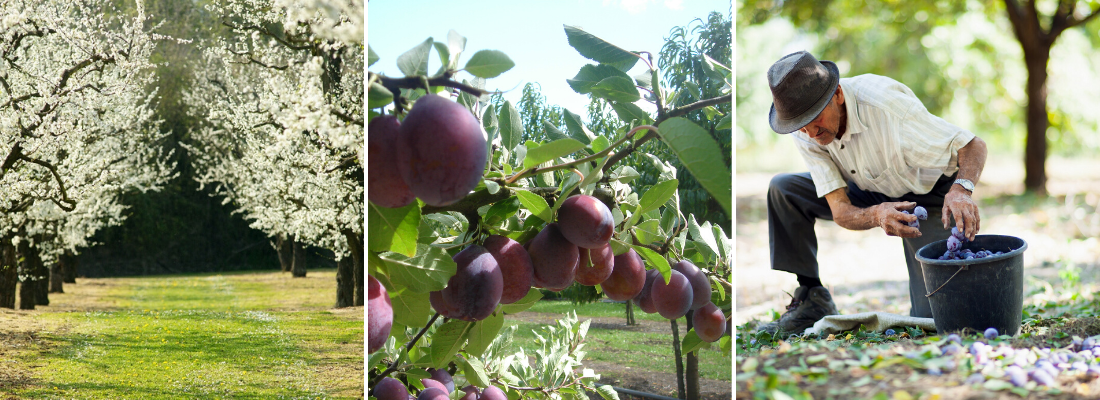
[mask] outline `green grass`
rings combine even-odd
[[[100,311],[36,314],[38,320],[64,329],[39,333],[50,345],[35,353],[25,354],[21,362],[41,366],[35,369],[34,383],[14,394],[31,398],[304,398],[359,398],[362,392],[362,371],[354,366],[362,364],[363,327],[361,309],[356,313],[335,313],[326,310],[334,293],[334,280],[326,292],[318,287],[319,281],[298,280],[276,274],[205,275],[117,279],[101,298],[114,304],[111,311]],[[335,376],[322,372],[321,365],[343,371],[347,376]],[[291,311],[287,303],[299,304]]]
[[[614,329],[606,329],[594,325],[590,327],[585,341],[587,354],[584,361],[597,361],[610,363],[635,369],[666,373],[673,373],[676,369],[673,351],[671,330],[668,320],[657,314],[647,314],[635,308],[635,319],[660,322],[665,331],[659,333]],[[579,319],[602,317],[618,318],[625,322],[625,308],[624,304],[599,302],[573,306],[569,301],[541,301],[528,310],[532,312],[564,314],[575,310]],[[704,349],[699,352],[699,369],[701,378],[729,381],[732,376],[732,359],[730,354],[721,352],[715,343],[711,349]],[[513,320],[505,318],[505,325],[518,325],[513,344],[517,348],[533,349],[538,348],[535,334],[543,324]],[[684,319],[680,319],[680,326],[683,330]],[[596,372],[601,373],[597,367]]]

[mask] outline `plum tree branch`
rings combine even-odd
[[[704,108],[710,106],[731,102],[732,100],[730,96],[722,96],[703,100],[702,100],[676,108],[668,112],[666,119],[683,115],[695,110]]]
[[[426,206],[421,209],[421,214],[441,213],[451,211],[459,212],[465,214],[472,212],[476,214],[478,208],[490,204],[506,199],[514,194],[514,190],[506,187],[501,187],[497,193],[493,194],[489,193],[488,189],[483,189],[467,196],[458,202],[445,206]],[[551,195],[557,192],[558,188],[554,187],[536,187],[523,189],[545,197]]]
[[[611,153],[617,147],[633,137],[634,133],[642,129],[649,129],[647,136],[656,132],[657,127],[649,125],[643,125],[634,128],[621,138],[607,148],[590,156],[574,161],[542,168],[536,167],[525,169],[508,178],[505,182],[507,184],[512,184],[519,179],[531,175],[564,169],[587,162],[595,161]],[[605,170],[613,163],[609,160],[608,165],[605,165]]]
[[[393,88],[400,89],[414,89],[423,88],[422,76],[417,76],[401,78],[393,78],[367,71],[369,79],[377,79],[385,87],[393,92]],[[478,97],[488,94],[490,92],[452,80],[453,72],[449,72],[442,75],[428,79],[427,81],[430,86],[441,86],[455,88],[463,91]],[[398,90],[395,95],[399,94]]]
[[[435,322],[441,314],[435,313],[421,330],[404,346],[406,352],[412,349],[415,344]],[[379,381],[397,370],[399,360],[395,359],[387,369],[372,379],[369,386],[375,386]]]

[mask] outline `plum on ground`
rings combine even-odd
[[[691,306],[691,310],[696,310],[703,306],[711,301],[711,288],[709,280],[703,271],[688,260],[683,260],[673,264],[672,269],[681,272],[688,280],[692,287],[693,295],[693,301]]]
[[[621,301],[625,301],[634,298],[642,289],[645,283],[645,277],[646,271],[642,258],[631,248],[624,253],[614,257],[612,272],[608,278],[600,284],[605,295],[612,300]]]
[[[400,124],[395,115],[385,115],[374,118],[369,124],[367,133],[368,171],[367,177],[368,201],[382,207],[393,208],[403,207],[413,202],[416,198],[396,168],[397,160],[396,145],[399,135]]]
[[[400,380],[390,377],[384,378],[373,387],[372,391],[372,395],[379,400],[409,400],[409,393],[407,389]]]
[[[655,279],[651,289],[651,294],[654,305],[660,315],[668,320],[677,319],[683,316],[688,312],[693,301],[693,294],[691,286],[686,277],[678,271],[670,270],[670,281],[666,284],[662,277]]]
[[[534,270],[533,281],[536,286],[544,288],[561,290],[569,286],[574,281],[577,265],[579,261],[579,248],[563,236],[557,223],[552,223],[546,225],[531,241],[528,245],[528,252],[531,258]]]
[[[441,389],[434,387],[429,387],[422,391],[416,400],[449,400],[449,396],[448,393]]]
[[[579,247],[591,249],[606,246],[614,232],[614,218],[608,207],[595,197],[588,195],[574,195],[564,201],[558,211],[558,221],[562,234],[571,242]]]
[[[698,309],[694,310],[692,318],[692,325],[700,339],[707,342],[714,342],[720,339],[725,332],[726,326],[725,314],[713,303],[708,301],[706,304]]]
[[[614,263],[614,254],[609,244],[604,246],[593,249],[579,248],[579,252],[580,256],[575,277],[575,281],[583,285],[590,286],[594,286],[603,282],[610,276],[613,271]]]
[[[432,379],[444,385],[446,390],[453,393],[455,386],[453,378],[449,372],[445,370],[441,369],[430,368],[426,371],[430,373],[431,379]]]
[[[447,286],[442,292],[442,300],[447,303],[447,307],[452,307],[457,310],[458,319],[469,321],[479,321],[491,315],[500,301],[503,286],[503,277],[497,261],[482,245],[472,245],[456,254],[453,259],[457,265],[456,274],[449,279]]]
[[[997,329],[993,327],[989,327],[991,328],[986,329],[983,334],[986,339],[992,339],[1000,335]]]
[[[645,282],[641,291],[633,298],[633,302],[646,313],[652,314],[657,312],[652,300],[652,292],[651,290],[653,282],[657,279],[663,279],[658,270],[654,269],[646,271]]]
[[[504,285],[500,300],[500,304],[510,304],[521,299],[527,295],[533,283],[534,268],[530,256],[525,248],[519,243],[509,238],[498,235],[491,235],[484,241],[484,246],[497,261],[501,271]]]
[[[368,300],[367,304],[368,334],[368,354],[373,353],[384,346],[386,341],[390,335],[393,319],[392,303],[385,288],[373,277],[368,275]]]
[[[397,161],[396,165],[402,177],[414,194],[428,205],[441,206],[449,205],[463,198],[481,182],[488,154],[485,134],[480,123],[464,106],[436,95],[427,95],[418,99],[400,126],[400,135],[396,147]]]

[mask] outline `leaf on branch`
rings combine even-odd
[[[538,302],[543,296],[541,292],[536,288],[532,288],[526,296],[515,302],[510,304],[505,304],[501,306],[501,310],[508,314],[515,314],[527,310]]]
[[[480,78],[494,78],[511,69],[515,64],[505,53],[495,50],[480,50],[471,57],[464,69],[468,72]]]
[[[448,32],[448,46],[450,57],[449,67],[453,69],[457,67],[459,58],[465,47],[467,39],[456,31],[452,29]]]
[[[618,393],[611,385],[603,385],[596,388],[596,392],[605,400],[619,400]]]
[[[620,119],[628,124],[641,125],[645,125],[652,124],[653,121],[649,114],[632,102],[612,102],[611,105],[616,114]]]
[[[610,77],[617,76],[623,77],[629,79],[628,75],[616,68],[611,66],[602,64],[598,65],[593,65],[589,64],[582,67],[573,79],[567,79],[567,82],[574,91],[580,94],[587,94],[591,93],[593,87],[602,80]]]
[[[501,138],[503,148],[511,152],[521,142],[524,131],[524,127],[522,123],[522,118],[519,112],[510,101],[506,101],[500,110],[498,118],[500,125]]]
[[[376,82],[371,84],[367,95],[368,103],[368,108],[376,108],[383,107],[393,102],[393,94],[389,90],[379,83]]]
[[[398,57],[397,62],[399,70],[406,76],[418,76],[427,74],[428,62],[430,51],[433,46],[434,40],[430,37],[417,46],[409,50]]]
[[[564,110],[564,119],[569,132],[569,136],[583,143],[588,144],[597,136],[585,126],[580,116],[568,110]]]
[[[440,326],[432,337],[432,341],[430,349],[431,358],[433,366],[438,369],[446,368],[447,364],[450,360],[462,347],[465,342],[465,336],[472,326],[472,322],[457,320],[451,320]]]
[[[406,326],[423,326],[428,320],[432,312],[430,305],[428,293],[418,293],[411,290],[404,290],[398,294],[390,297],[393,310],[393,320]]]
[[[640,99],[640,95],[632,80],[628,77],[623,77],[613,76],[600,81],[590,89],[592,94],[596,96],[610,101],[617,102],[631,103]]]
[[[695,219],[694,215],[690,215],[688,218],[688,228],[691,235],[694,240],[705,245],[713,254],[718,255],[720,252],[709,221],[704,223],[703,225],[699,225]]]
[[[506,199],[495,203],[488,209],[482,219],[488,224],[492,226],[496,226],[516,214],[520,207],[520,202],[515,195]]]
[[[695,352],[698,356],[698,350],[709,348],[711,343],[701,340],[693,328],[683,337],[681,348],[684,354]]]
[[[622,71],[628,71],[634,66],[639,57],[634,53],[618,47],[575,26],[564,25],[564,29],[567,36],[567,42],[583,56],[601,63],[610,65]]]
[[[375,252],[391,251],[411,257],[415,255],[416,249],[416,242],[421,217],[420,204],[416,202],[401,208],[386,208],[368,202],[370,207],[368,230],[368,250]]]
[[[551,140],[557,140],[569,138],[570,137],[549,122],[544,120],[543,122],[544,130],[547,137]]]
[[[595,154],[608,148],[611,144],[607,138],[603,136],[598,136],[589,144]]]
[[[725,165],[719,145],[707,131],[687,119],[676,117],[663,121],[659,127],[660,137],[668,145],[701,185],[719,202],[728,215],[732,215],[732,175],[729,167]]]
[[[480,321],[475,322],[467,336],[468,341],[464,351],[475,357],[480,357],[496,337],[500,330],[503,326],[504,320],[502,311],[498,310],[488,317]]]
[[[732,113],[726,115],[720,120],[715,129],[718,130],[732,129]]]
[[[486,388],[492,384],[486,372],[484,364],[479,360],[475,358],[463,358],[461,361],[463,367],[464,375],[469,384],[482,388]],[[495,336],[495,331],[493,335]],[[468,351],[469,346],[467,346]]]
[[[373,50],[368,44],[368,67],[371,66],[379,60],[380,58]]]
[[[642,197],[639,201],[639,209],[637,214],[645,213],[657,209],[671,198],[676,192],[678,184],[678,180],[673,179],[658,183],[650,188]]]
[[[448,69],[451,65],[451,58],[449,49],[445,43],[439,42],[437,41],[432,44],[436,50],[440,60],[441,65],[439,71],[437,71],[436,75],[440,75]]]
[[[647,262],[660,272],[666,284],[669,284],[671,273],[671,268],[667,260],[661,255],[655,251],[649,248],[641,246],[632,245],[631,247]]]
[[[447,282],[457,271],[457,265],[445,250],[420,243],[417,248],[417,255],[411,258],[395,253],[383,253],[379,256],[385,263],[392,282],[406,287],[410,290],[422,293],[441,290],[445,287]]]
[[[523,190],[516,190],[516,194],[523,206],[536,217],[543,221],[551,221],[552,212],[549,205],[543,197],[531,192]]]
[[[563,139],[544,144],[534,149],[529,149],[524,160],[524,168],[531,168],[537,166],[542,163],[553,160],[553,159],[571,154],[585,147],[585,144],[573,139]]]
[[[640,86],[648,89],[652,89],[652,72],[647,70],[633,77],[636,83]]]

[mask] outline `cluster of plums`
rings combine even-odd
[[[436,95],[428,95],[418,99],[402,123],[393,115],[378,116],[369,122],[367,139],[368,155],[368,198],[373,204],[390,208],[404,207],[419,197],[426,205],[445,206],[464,198],[482,180],[488,152],[485,135],[479,121],[462,105]]]
[[[405,385],[400,380],[389,377],[383,378],[372,390],[372,396],[380,400],[448,400],[455,387],[452,377],[446,370],[428,369],[431,378],[425,378],[420,380],[425,388],[418,396],[412,396]],[[461,390],[466,394],[459,400],[507,400],[505,393],[499,388],[492,386],[482,389],[471,385]]]
[[[952,227],[951,235],[947,240],[947,251],[937,259],[940,260],[968,260],[979,259],[1002,255],[1005,253],[1000,251],[995,252],[988,250],[980,250],[975,252],[970,249],[964,249],[963,246],[969,241],[961,231],[956,227]]]
[[[919,228],[919,220],[927,220],[928,216],[928,212],[924,207],[920,206],[916,206],[912,212],[905,210],[900,211],[904,214],[909,215],[913,215],[918,218],[912,222],[907,224],[910,227]]]
[[[1056,387],[1059,375],[1078,375],[1085,380],[1090,382],[1100,377],[1100,344],[1095,337],[1083,339],[1075,339],[1071,345],[1064,348],[1016,348],[1003,344],[994,346],[978,341],[973,342],[968,348],[963,346],[959,335],[952,334],[947,336],[942,347],[938,346],[940,362],[936,363],[928,368],[927,372],[933,375],[941,375],[944,369],[953,370],[962,359],[970,358],[974,371],[965,381],[966,384],[980,384],[989,379],[1006,378],[1009,382],[1018,387],[1024,386],[1030,381],[1050,387]],[[993,338],[997,336],[997,329],[991,328],[985,332],[985,338]]]

